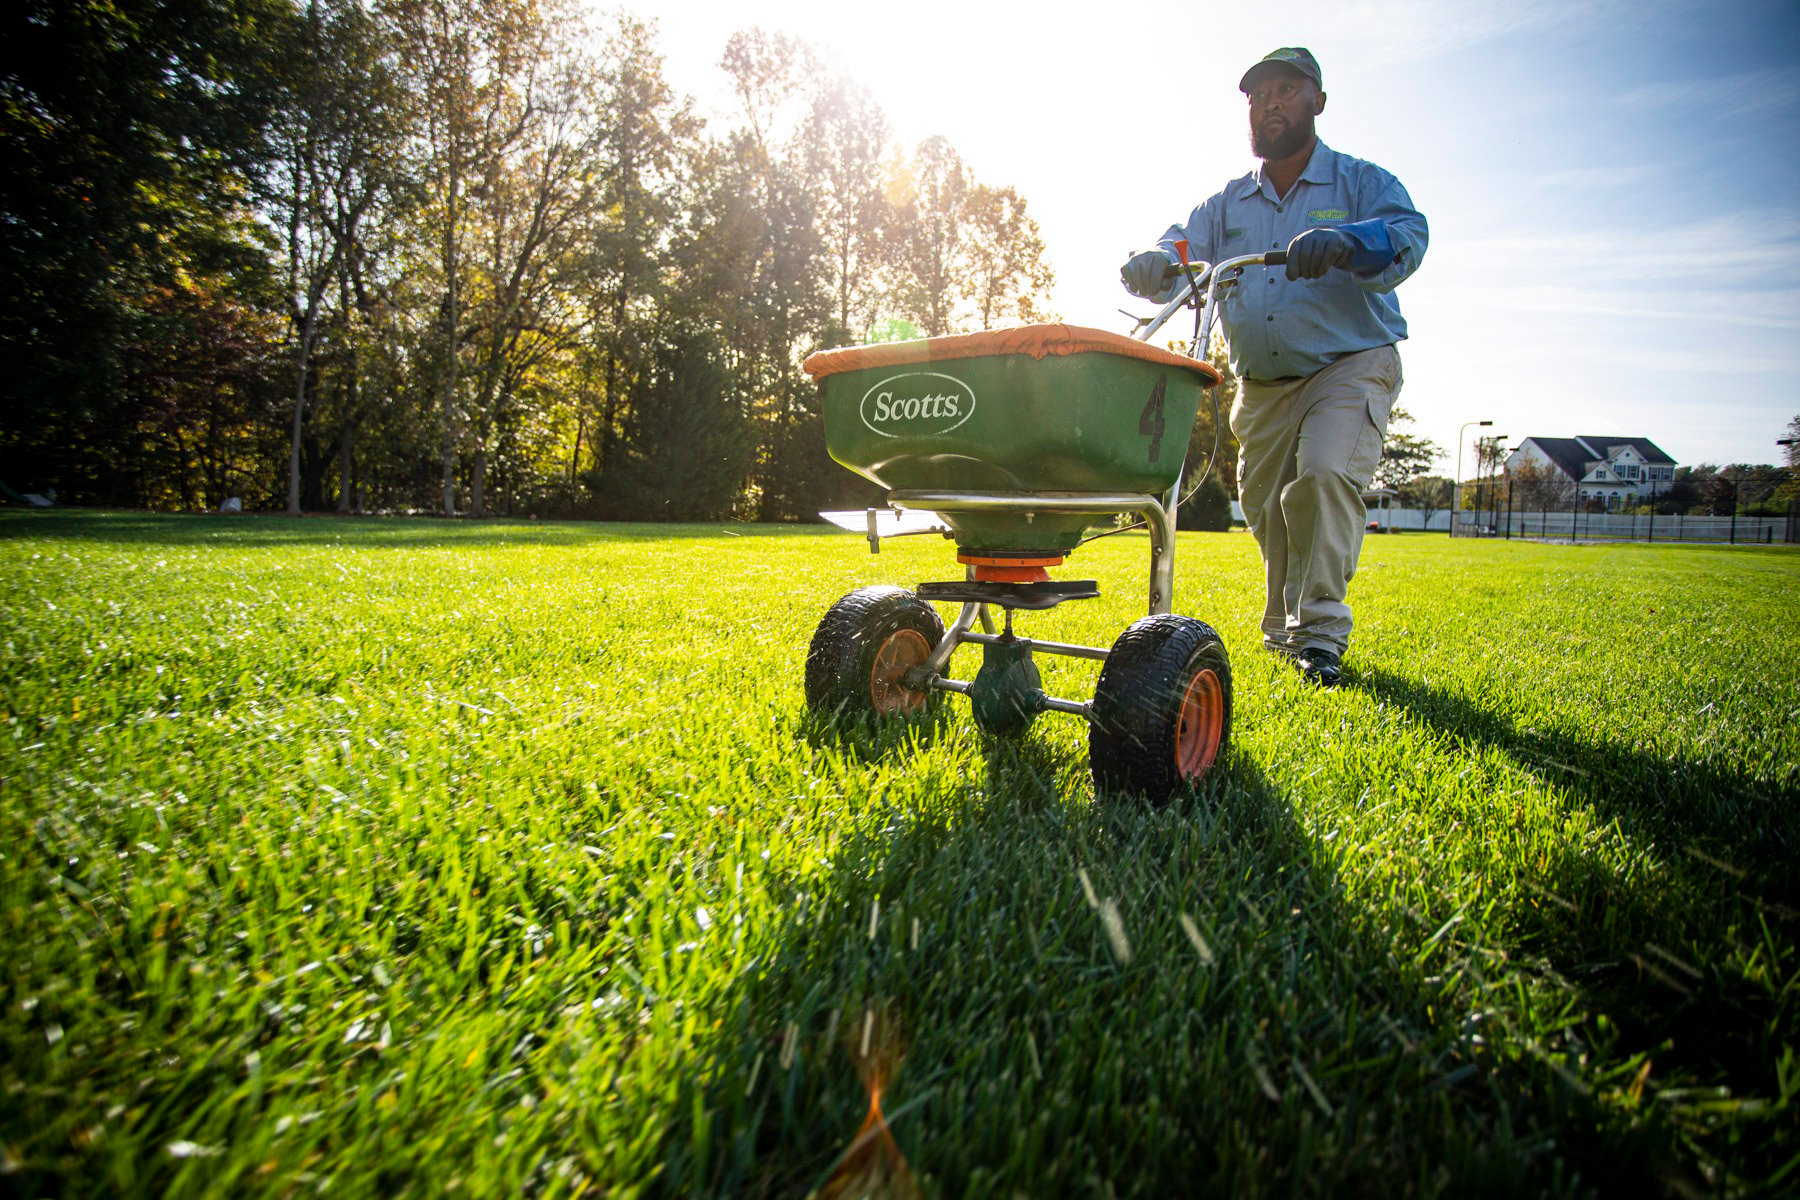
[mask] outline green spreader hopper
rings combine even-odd
[[[1037,325],[959,336],[827,351],[811,356],[804,366],[823,386],[827,448],[835,461],[894,492],[985,492],[1050,496],[1061,493],[1162,494],[1176,484],[1202,391],[1218,381],[1210,365],[1115,333],[1066,325]],[[1068,552],[1095,518],[1093,511],[1058,513],[1045,504],[1030,513],[941,509],[961,548],[974,550]]]

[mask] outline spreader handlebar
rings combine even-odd
[[[1288,254],[1284,249],[1226,259],[1216,264],[1187,260],[1186,244],[1182,242],[1176,246],[1183,270],[1178,275],[1176,293],[1154,318],[1141,319],[1135,337],[1146,342],[1179,310],[1196,304],[1203,309],[1204,318],[1196,332],[1194,355],[1210,330],[1212,312],[1220,291],[1232,285],[1244,269],[1255,266],[1280,267],[1286,265]]]

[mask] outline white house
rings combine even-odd
[[[1559,471],[1576,485],[1581,500],[1600,499],[1610,508],[1666,490],[1674,477],[1676,462],[1647,438],[1583,436],[1571,438],[1526,437],[1505,461],[1508,472],[1527,462]]]

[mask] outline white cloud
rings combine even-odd
[[[1800,83],[1789,68],[1768,68],[1706,78],[1657,81],[1632,90],[1619,98],[1622,107],[1647,111],[1671,107],[1702,108],[1713,118],[1739,117],[1793,109],[1800,100]]]

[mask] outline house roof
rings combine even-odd
[[[1590,464],[1606,460],[1610,448],[1630,445],[1646,463],[1672,465],[1675,461],[1647,438],[1582,435],[1574,438],[1533,437],[1527,438],[1565,474],[1575,481],[1582,480]]]
[[[1647,438],[1610,436],[1578,435],[1576,441],[1584,443],[1594,451],[1591,458],[1606,459],[1609,448],[1625,445],[1632,446],[1647,463],[1673,465],[1675,461]]]
[[[1577,481],[1581,480],[1586,472],[1587,464],[1594,460],[1594,455],[1575,438],[1554,438],[1533,436],[1528,439],[1556,465],[1564,474]]]

